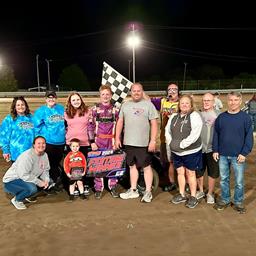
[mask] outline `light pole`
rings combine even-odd
[[[133,82],[134,84],[136,80],[135,77],[135,48],[140,44],[140,40],[138,36],[136,36],[135,31],[134,24],[132,24],[132,28],[131,35],[128,39],[128,45],[132,47],[132,55],[133,71]]]
[[[186,68],[188,63],[184,62],[184,70],[183,83],[183,91],[185,89],[186,77]]]
[[[51,60],[45,59],[45,60],[47,64],[48,79],[48,89],[50,90],[51,89],[50,74],[50,69],[49,62],[53,61]]]
[[[132,52],[133,56],[132,54],[133,63],[132,61],[133,67],[133,82],[134,84],[136,80],[135,77],[135,42],[133,42],[132,47]],[[133,38],[135,38],[134,23],[132,27],[133,27],[132,33],[134,34],[132,34]]]
[[[37,73],[37,79],[38,93],[40,91],[40,87],[39,72],[39,66],[38,62],[39,56],[37,53],[36,57],[36,61]]]
[[[128,62],[128,76],[129,82],[131,80],[130,77],[130,65],[132,61],[132,60],[129,59]]]

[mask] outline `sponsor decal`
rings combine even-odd
[[[100,156],[102,152],[100,151],[90,151],[92,152],[88,152],[88,157],[90,158]]]
[[[52,122],[59,122],[64,120],[64,117],[62,115],[56,114],[51,116],[50,115],[49,120]]]
[[[17,125],[21,128],[26,130],[33,129],[34,126],[33,123],[25,121],[23,121],[21,122]]]
[[[125,171],[126,167],[125,158],[125,153],[108,155],[103,151],[102,150],[103,155],[96,157],[89,157],[89,153],[88,155],[87,164],[87,176],[92,177],[119,177],[123,175]],[[105,151],[108,152],[109,154],[109,151]]]
[[[139,116],[143,114],[144,113],[144,109],[140,108],[133,108],[134,112],[134,115]]]

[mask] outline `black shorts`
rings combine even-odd
[[[80,182],[84,181],[82,179],[76,180],[69,179],[69,185],[73,185],[74,184],[78,181],[82,181]]]
[[[202,156],[202,161],[203,165],[202,169],[196,171],[196,174],[197,178],[203,177],[206,170],[207,169],[208,176],[212,177],[213,178],[218,178],[219,176],[219,169],[218,162],[216,162],[213,158],[213,153],[212,152],[208,153],[203,153]]]
[[[153,154],[150,152],[148,152],[148,147],[137,147],[133,146],[125,145],[125,149],[124,149],[127,155],[126,156],[126,162],[128,166],[132,166],[135,164],[137,168],[143,168],[148,166],[151,165],[152,159]]]

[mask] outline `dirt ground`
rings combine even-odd
[[[28,209],[23,211],[16,210],[11,204],[5,193],[1,189],[0,204],[0,255],[19,256],[38,255],[36,256],[55,255],[66,256],[83,254],[84,255],[153,255],[206,255],[210,256],[221,255],[255,255],[256,245],[256,228],[255,205],[256,199],[255,190],[256,186],[255,163],[256,150],[255,149],[248,159],[248,167],[246,171],[246,197],[245,204],[247,208],[247,213],[243,215],[238,214],[231,207],[222,212],[218,212],[203,201],[194,209],[188,209],[183,205],[174,205],[169,203],[171,196],[169,192],[162,192],[160,188],[154,196],[154,200],[150,204],[140,203],[139,199],[129,200],[113,199],[107,191],[101,200],[95,200],[92,194],[88,201],[77,200],[71,203],[67,201],[67,194],[63,192],[57,195],[39,197],[37,203],[28,204]],[[1,179],[8,166],[1,161]],[[219,184],[216,191],[219,195]]]
[[[243,215],[238,214],[231,207],[222,212],[218,212],[203,201],[194,209],[189,209],[182,205],[175,205],[168,203],[172,195],[167,192],[162,192],[160,187],[154,196],[154,200],[150,204],[140,203],[139,199],[127,200],[113,199],[109,193],[105,192],[102,200],[95,200],[92,194],[88,201],[77,200],[71,203],[67,201],[67,196],[66,192],[51,196],[41,196],[35,204],[28,204],[28,210],[18,211],[10,204],[10,200],[2,190],[2,183],[0,183],[0,256],[30,256],[61,255],[59,256],[86,255],[96,256],[101,255],[112,256],[119,255],[123,256],[128,255],[142,256],[179,255],[185,256],[194,255],[206,255],[210,256],[221,255],[230,255],[234,256],[255,255],[256,247],[256,196],[255,192],[256,188],[255,162],[256,158],[256,146],[248,158],[245,182],[245,204],[247,208],[247,213]],[[9,165],[0,159],[0,176],[1,180]],[[216,191],[217,195],[221,192],[217,183]],[[120,186],[120,191],[124,190]]]

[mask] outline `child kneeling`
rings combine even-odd
[[[75,199],[74,192],[77,185],[80,194],[80,198],[84,200],[88,198],[84,195],[83,175],[84,176],[86,172],[86,159],[84,155],[79,150],[80,146],[80,142],[79,139],[74,138],[70,140],[70,145],[69,145],[71,150],[67,155],[64,160],[64,170],[66,174],[69,179],[69,200],[72,201]]]

